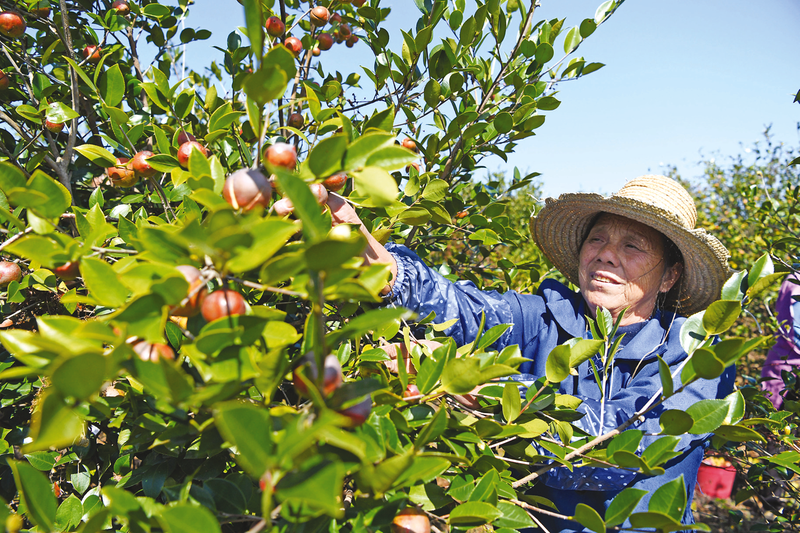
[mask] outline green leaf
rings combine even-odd
[[[605,517],[605,526],[612,527],[623,523],[630,515],[644,496],[648,493],[648,491],[629,487],[622,490],[611,502],[606,510]]]
[[[76,72],[81,79],[86,83],[93,92],[97,92],[97,88],[91,79],[79,64],[67,56],[62,56]]]
[[[716,335],[725,331],[731,327],[739,317],[741,310],[741,303],[737,300],[721,300],[713,303],[707,308],[703,317],[703,328],[709,335]]]
[[[481,526],[502,517],[502,513],[497,507],[485,502],[468,502],[457,506],[450,512],[449,523],[454,526],[467,529]]]
[[[27,453],[31,451],[45,450],[51,448],[61,448],[72,445],[82,434],[84,430],[84,424],[76,412],[67,406],[61,395],[52,390],[43,395],[32,416],[30,436],[33,442],[24,446],[23,451]]]
[[[469,393],[478,385],[486,383],[492,379],[512,375],[518,372],[511,367],[504,365],[491,365],[485,368],[481,368],[481,363],[479,359],[475,358],[459,358],[449,360],[446,364],[442,376],[442,388],[447,392],[451,394],[465,394]]]
[[[0,190],[7,192],[14,188],[24,188],[27,181],[23,172],[19,168],[7,161],[0,162]]]
[[[531,528],[535,527],[535,523],[525,510],[518,506],[504,501],[499,501],[496,506],[503,515],[494,521],[492,525],[498,533],[504,533],[507,531],[498,528],[507,528],[517,530],[524,528]]]
[[[643,435],[640,430],[627,430],[614,437],[609,444],[607,451],[609,457],[613,457],[619,451],[635,452],[638,448],[638,446],[641,441]]]
[[[251,233],[254,238],[252,245],[242,250],[227,263],[228,269],[234,273],[241,273],[260,267],[265,263],[286,244],[289,238],[299,231],[299,224],[286,220],[267,218],[253,226]]]
[[[400,169],[417,160],[419,156],[412,151],[397,145],[391,145],[379,149],[370,154],[366,162],[366,167],[378,167],[388,171]]]
[[[364,134],[348,146],[344,161],[343,170],[348,171],[359,170],[366,166],[366,161],[370,155],[381,148],[393,145],[395,137],[392,133],[376,133]]]
[[[167,533],[193,533],[199,531],[211,533],[221,533],[221,529],[219,523],[214,515],[206,508],[202,506],[193,505],[186,503],[179,503],[178,505],[166,508],[158,514],[158,521]]]
[[[447,428],[448,419],[446,410],[441,405],[432,418],[420,432],[415,441],[414,445],[417,450],[423,449],[427,444],[436,440]]]
[[[669,365],[661,357],[657,355],[659,375],[663,392],[663,396],[668,397],[672,395],[674,391],[673,380],[670,371]]]
[[[71,196],[63,185],[41,171],[37,169],[28,181],[24,189],[15,188],[8,192],[9,201],[13,204],[32,209],[40,216],[44,218],[58,218],[71,205]]]
[[[399,192],[397,183],[387,171],[381,168],[369,166],[358,172],[353,172],[354,181],[357,195],[368,200],[361,203],[366,206],[381,207],[392,205],[396,200]]]
[[[272,171],[277,177],[280,189],[289,197],[293,204],[295,213],[303,223],[303,232],[312,243],[322,240],[328,233],[330,226],[325,220],[322,214],[322,209],[316,200],[308,185],[294,174],[283,169],[272,167]]]
[[[44,531],[53,531],[56,516],[57,504],[50,482],[46,476],[26,463],[8,459],[7,464],[11,468],[20,498],[20,503],[25,507],[27,517]]]
[[[264,34],[262,5],[260,0],[244,0],[245,15],[245,19],[247,27],[247,32],[250,43],[252,54],[255,58],[261,58],[263,52]]]
[[[508,423],[512,422],[519,416],[521,408],[521,402],[519,386],[516,382],[509,382],[504,386],[502,404],[503,416]]]
[[[727,425],[723,424],[714,431],[715,436],[721,437],[729,441],[736,442],[757,442],[766,443],[766,439],[758,432],[748,427],[737,425]]]
[[[99,391],[105,380],[106,374],[106,357],[98,353],[86,353],[67,358],[53,371],[52,378],[53,385],[66,397],[73,397],[79,400],[85,399]]]
[[[770,275],[774,273],[774,265],[769,253],[765,253],[754,263],[749,272],[747,280],[748,280],[748,287],[752,287],[757,281],[763,277]]]
[[[88,159],[96,165],[105,168],[116,166],[116,158],[109,152],[105,149],[101,147],[89,144],[85,144],[81,146],[75,147],[75,150]]]
[[[666,514],[675,520],[680,521],[685,512],[687,501],[685,482],[682,473],[679,477],[660,486],[652,495],[647,509],[652,512],[658,512]]]
[[[704,310],[687,318],[682,327],[681,326],[680,337],[681,346],[687,354],[691,354],[699,346],[704,342],[707,334],[703,327],[703,318]]]
[[[45,119],[55,123],[64,123],[80,116],[80,115],[68,106],[60,102],[53,102],[47,105],[45,112]]]
[[[747,295],[750,300],[753,300],[760,297],[765,292],[784,279],[786,275],[785,271],[767,275],[760,278],[751,286],[747,289]]]
[[[694,422],[691,416],[681,410],[671,409],[663,412],[660,417],[659,420],[662,435],[680,435],[689,432]]]
[[[261,477],[273,463],[273,448],[271,432],[272,425],[268,410],[236,401],[230,401],[218,406],[214,414],[215,423],[221,435],[238,449],[237,460],[246,471],[253,477]]]
[[[343,511],[340,500],[344,476],[344,464],[326,461],[300,472],[292,472],[281,480],[276,487],[276,497],[290,507],[297,505],[320,511],[335,517],[342,517]]]
[[[70,494],[58,507],[55,518],[55,525],[58,530],[68,531],[73,529],[80,525],[83,514],[83,507],[80,500],[74,494]]]
[[[708,379],[715,379],[724,371],[725,365],[720,359],[716,357],[715,352],[707,348],[698,348],[694,353],[692,357],[691,364],[695,374],[701,378]]]
[[[157,294],[148,294],[132,299],[126,306],[112,315],[111,319],[127,326],[127,331],[129,335],[141,337],[151,342],[163,342],[163,332],[167,318],[167,309],[162,297]]]
[[[386,109],[375,113],[363,126],[363,131],[366,131],[370,128],[386,131],[391,131],[394,125],[395,109],[393,105]]]
[[[578,339],[577,342],[570,345],[569,354],[569,364],[570,368],[575,368],[596,354],[605,343],[601,340]]]
[[[744,295],[741,289],[742,283],[748,273],[745,271],[738,271],[733,273],[723,286],[721,293],[721,300],[737,300],[741,301]]]
[[[427,105],[432,108],[436,107],[439,103],[439,99],[441,94],[441,87],[438,81],[433,78],[429,80],[424,89],[424,99]]]
[[[574,519],[580,523],[585,527],[595,532],[602,533],[606,533],[606,526],[602,518],[596,510],[583,503],[578,503],[575,510]]]
[[[126,87],[124,77],[119,66],[115,64],[104,72],[99,79],[98,88],[105,105],[112,107],[116,107],[121,103],[124,96]]]
[[[694,421],[690,434],[699,434],[710,433],[714,431],[724,422],[729,410],[729,404],[724,400],[701,400],[688,407],[686,411]]]
[[[571,347],[568,345],[560,345],[553,349],[548,356],[545,367],[547,380],[552,383],[559,383],[565,379],[570,375],[570,365]]]
[[[634,513],[631,517],[631,525],[635,528],[650,529],[648,530],[656,529],[661,533],[669,533],[674,531],[689,530],[694,530],[711,531],[705,524],[698,523],[686,525],[664,513],[656,512],[648,512]]]
[[[347,147],[347,136],[344,134],[337,134],[324,139],[317,143],[310,152],[308,158],[309,169],[313,173],[315,177],[328,177],[342,169],[342,163]]]
[[[116,273],[108,263],[97,258],[91,257],[86,257],[81,260],[80,266],[81,274],[90,293],[95,299],[103,305],[110,307],[119,307],[125,304],[128,297],[129,291],[119,280]]]
[[[534,57],[537,62],[543,65],[552,59],[554,55],[554,51],[552,47],[549,43],[545,42],[541,42],[536,48]]]

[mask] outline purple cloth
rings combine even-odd
[[[781,374],[783,370],[791,371],[793,367],[800,366],[800,349],[795,341],[795,330],[796,322],[800,322],[800,316],[796,316],[793,308],[796,301],[793,297],[800,296],[800,275],[794,273],[786,278],[781,286],[776,303],[777,314],[780,330],[777,336],[777,342],[768,352],[761,376],[766,379],[762,384],[762,389],[766,391],[776,409],[780,409],[783,403],[783,397],[779,394],[785,387]]]

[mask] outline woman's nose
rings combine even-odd
[[[618,251],[616,245],[612,243],[606,242],[600,248],[597,253],[597,260],[606,263],[617,265],[618,261]]]

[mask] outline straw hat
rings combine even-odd
[[[605,197],[595,193],[573,193],[560,195],[558,199],[548,198],[546,204],[530,222],[532,236],[545,255],[571,283],[578,285],[579,251],[594,219],[601,212],[611,213],[632,219],[654,228],[670,239],[683,254],[684,270],[678,282],[668,295],[665,305],[687,316],[703,310],[720,296],[721,288],[731,273],[727,264],[729,253],[719,240],[702,229],[695,229],[697,214],[693,199],[679,183],[665,176],[647,175],[628,182],[615,194]]]

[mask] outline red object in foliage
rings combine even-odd
[[[699,468],[697,479],[697,485],[704,495],[716,498],[727,499],[731,497],[734,482],[736,474],[736,469],[732,466],[717,466],[705,463],[702,463]]]

